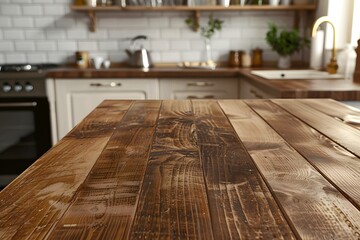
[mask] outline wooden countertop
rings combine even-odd
[[[80,70],[76,68],[62,68],[49,71],[47,76],[50,78],[99,78],[176,78],[180,79],[187,78],[240,78],[245,80],[256,86],[262,90],[270,93],[277,98],[330,98],[338,100],[360,100],[360,83],[355,83],[350,79],[311,80],[267,80],[249,73],[254,69],[244,68],[235,68],[219,67],[214,70],[200,69],[185,69],[174,67],[158,67],[152,68],[147,71],[134,68],[117,68],[105,70],[98,70],[92,69]],[[261,68],[265,70],[270,68]]]
[[[54,69],[48,72],[48,77],[53,78],[171,78],[202,77],[214,78],[221,77],[237,77],[238,75],[239,68],[224,68],[220,67],[213,70],[205,69],[187,69],[176,67],[158,67],[152,68],[145,70],[137,68],[131,68],[121,67],[122,68],[99,69],[101,70],[91,69],[65,68]]]
[[[240,69],[240,75],[244,78],[241,78],[256,86],[263,90],[272,94],[278,98],[331,98],[337,100],[360,100],[360,84],[355,82],[351,79],[321,79],[299,80],[268,80],[255,75],[251,74],[251,69]]]
[[[218,239],[359,239],[360,229],[360,112],[332,100],[287,99],[283,100],[239,100],[129,101],[105,101],[99,106],[63,139],[0,193],[0,239]]]

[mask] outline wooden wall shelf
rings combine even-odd
[[[161,6],[157,7],[143,6],[129,6],[125,7],[119,6],[100,6],[96,7],[84,6],[80,6],[72,5],[70,10],[81,12],[86,12],[90,19],[90,30],[95,32],[96,28],[96,12],[112,12],[117,11],[121,12],[142,11],[194,11],[194,25],[199,22],[200,11],[294,11],[296,15],[294,22],[294,26],[298,26],[299,20],[300,12],[309,11],[315,11],[317,7],[316,4],[308,4],[306,5],[292,5],[286,6],[282,5],[276,6],[264,5],[258,6],[260,5],[231,6],[227,7],[217,6]]]

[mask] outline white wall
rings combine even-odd
[[[0,0],[0,63],[27,62],[55,62],[74,61],[74,52],[80,50],[88,50],[91,56],[103,56],[117,62],[125,60],[127,57],[124,51],[129,45],[129,41],[120,40],[140,34],[149,35],[150,40],[147,45],[151,50],[154,62],[200,61],[203,54],[203,42],[198,31],[194,32],[185,25],[184,21],[187,17],[192,16],[192,12],[134,12],[130,13],[118,12],[99,13],[97,20],[97,31],[93,33],[88,31],[88,17],[83,13],[71,12],[69,6],[72,0]],[[229,50],[235,49],[249,50],[256,47],[264,48],[264,60],[277,60],[277,55],[270,51],[264,39],[269,21],[284,26],[293,26],[292,12],[233,12],[215,12],[214,16],[225,21],[223,30],[214,36],[212,43],[214,60],[221,61],[227,60]],[[201,12],[201,24],[205,23],[210,13]]]

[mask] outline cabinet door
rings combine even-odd
[[[193,79],[160,79],[160,98],[163,99],[238,99],[238,79],[201,79],[195,78]]]
[[[124,79],[118,80],[100,79],[88,80],[60,79],[55,81],[56,109],[58,140],[65,136],[68,132],[105,99],[119,100],[124,99],[134,99],[138,100],[145,99],[158,99],[158,86],[157,79]]]
[[[242,79],[240,81],[240,99],[262,99],[275,98],[275,96],[266,92],[251,84],[246,80]]]

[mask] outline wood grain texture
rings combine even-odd
[[[356,130],[352,127],[342,123],[337,120],[306,105],[300,102],[295,101],[290,99],[286,101],[279,99],[281,100],[272,100],[277,104],[292,114],[317,130],[337,143],[353,153],[359,157],[360,155],[360,131]],[[321,119],[321,121],[318,120]]]
[[[220,103],[225,113],[229,115],[230,121],[256,165],[268,184],[286,216],[299,237],[303,239],[358,239],[360,231],[360,212],[339,192],[330,184],[297,152],[284,140],[261,118],[255,113],[244,103],[235,101],[231,102],[221,101]]]
[[[249,156],[237,137],[236,134],[216,101],[193,101],[193,105],[197,132],[202,164],[206,181],[213,231],[215,239],[293,239],[294,237],[290,229],[265,184],[262,180]]]
[[[299,102],[303,103],[312,108],[316,109],[316,110],[332,117],[344,123],[360,130],[360,110],[356,108],[349,106],[334,100],[328,99],[329,100],[315,99],[300,99]]]
[[[79,189],[71,205],[49,236],[50,239],[127,239],[132,223],[135,214],[138,198],[147,164],[148,153],[150,149],[152,138],[156,123],[160,106],[160,102],[138,101],[132,105],[122,120],[118,124],[111,137],[107,145],[104,149],[87,178]]]
[[[98,108],[92,113],[96,120],[87,120],[81,123],[74,129],[78,134],[66,137],[61,141],[23,173],[20,178],[16,179],[12,184],[12,188],[5,188],[0,194],[0,239],[40,239],[44,237],[62,216],[66,210],[79,187],[83,182],[112,134],[111,129],[124,116],[120,113],[114,114],[99,114]],[[95,132],[104,131],[104,133],[88,138],[86,137],[88,130]],[[125,109],[129,107],[131,102],[124,102],[121,107]],[[12,216],[13,212],[18,213],[17,217]],[[105,124],[110,122],[113,124]]]
[[[357,185],[360,181],[360,163],[357,156],[352,154],[328,138],[309,126],[269,100],[264,102],[252,101],[244,101],[255,111],[290,145],[300,153],[304,157],[329,181],[339,190],[346,195],[347,198],[360,210],[360,189]],[[291,127],[286,127],[288,122],[291,122]],[[331,106],[337,107],[341,105],[333,104]],[[346,109],[343,105],[341,109]],[[325,104],[320,104],[323,105],[329,106]]]
[[[357,153],[360,130],[340,120],[347,115],[359,116],[359,113],[330,100],[290,100],[239,100],[109,101],[103,102],[63,139],[0,193],[0,239],[198,239],[210,240],[233,239],[360,239],[360,157]]]
[[[213,239],[213,236],[206,192],[199,156],[196,144],[196,138],[193,126],[194,122],[190,101],[164,101],[162,106],[150,155],[148,167],[145,176],[144,183],[130,239]]]

